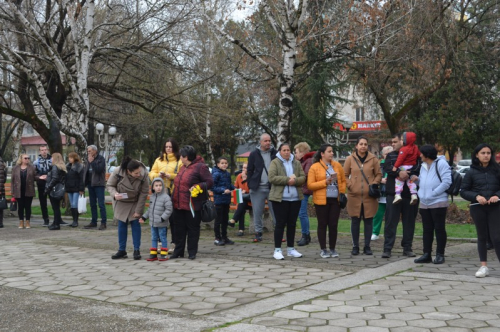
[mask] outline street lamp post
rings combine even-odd
[[[338,122],[343,126],[346,132],[345,134],[334,134],[333,137],[330,135],[327,136],[327,140],[329,144],[335,145],[337,147],[336,152],[337,161],[339,158],[339,153],[340,147],[341,145],[345,145],[349,143],[349,132],[353,124],[353,121],[348,116],[344,115],[343,115],[338,118]]]
[[[115,126],[114,125],[110,125],[107,132],[105,132],[105,126],[101,123],[97,123],[95,127],[98,135],[98,139],[99,147],[104,150],[104,157],[106,161],[106,165],[108,165],[109,160],[110,148],[112,145],[115,136],[117,131]],[[103,139],[102,135],[104,135]]]

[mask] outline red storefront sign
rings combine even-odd
[[[376,131],[381,130],[384,126],[385,128],[385,121],[357,121],[355,122],[354,122],[350,129],[350,131]],[[345,131],[345,130],[344,126],[340,123],[336,123],[332,126],[336,129],[343,131]]]

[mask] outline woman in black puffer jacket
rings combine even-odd
[[[470,213],[474,221],[476,227],[478,240],[477,244],[481,267],[476,273],[476,277],[482,278],[490,274],[487,265],[487,251],[486,246],[488,235],[488,230],[498,258],[500,259],[500,224],[498,221],[500,218],[500,166],[494,161],[494,151],[489,145],[482,143],[477,146],[473,152],[472,165],[462,181],[460,195],[465,199],[471,202]]]
[[[73,222],[70,226],[73,227],[78,227],[78,219],[79,215],[78,210],[78,200],[80,195],[84,195],[85,190],[84,175],[84,165],[80,162],[80,158],[78,154],[74,152],[68,153],[68,160],[69,162],[66,166],[67,170],[67,174],[65,184],[65,189],[68,194],[69,199],[70,203]]]
[[[51,192],[55,188],[56,190],[60,188],[59,184],[64,184],[67,171],[66,166],[62,157],[61,153],[54,153],[52,156],[52,167],[47,176],[46,180],[45,195],[49,195],[50,200],[54,214],[54,219],[52,225],[49,226],[48,230],[59,230],[62,222],[60,207],[60,203],[64,195],[61,197],[57,197]]]

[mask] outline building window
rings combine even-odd
[[[357,107],[356,110],[356,121],[363,121],[365,120],[364,113],[364,107]]]

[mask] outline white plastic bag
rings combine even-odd
[[[81,214],[83,214],[87,212],[87,200],[85,196],[84,195],[80,195],[78,201],[78,212]]]

